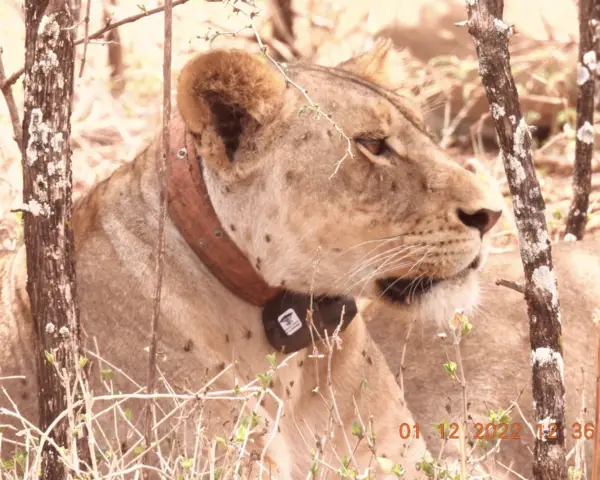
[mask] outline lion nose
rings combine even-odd
[[[458,209],[457,214],[461,222],[468,227],[475,228],[479,231],[481,236],[488,232],[496,224],[502,213],[502,211],[497,211],[484,208],[475,211],[474,213],[468,213],[461,209]]]

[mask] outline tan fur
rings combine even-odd
[[[348,145],[322,115],[316,119],[314,110],[298,114],[307,101],[297,89],[285,84],[279,73],[262,61],[238,51],[214,51],[197,57],[186,66],[179,82],[178,107],[203,157],[204,175],[210,198],[223,226],[269,285],[305,292],[378,296],[375,279],[391,276],[462,277],[464,285],[455,295],[473,300],[471,293],[474,272],[464,270],[484,248],[478,231],[459,221],[457,208],[472,214],[482,208],[500,210],[502,200],[472,174],[451,162],[414,120],[402,99],[352,72],[305,65],[289,66],[288,74],[351,137],[388,136],[394,150],[386,153],[386,165],[375,164],[353,146],[353,156],[345,159],[336,175],[330,177]],[[102,356],[143,385],[145,378],[153,277],[159,197],[155,165],[160,149],[159,136],[143,153],[98,185],[75,207],[74,226],[77,255],[77,277],[82,326],[90,349],[96,337]],[[305,478],[312,462],[310,450],[322,444],[327,462],[339,466],[339,458],[349,452],[336,420],[332,425],[334,437],[324,439],[332,415],[327,406],[334,391],[341,421],[352,442],[351,425],[357,419],[356,404],[364,421],[373,416],[377,454],[402,464],[411,480],[424,477],[414,467],[426,451],[422,438],[408,442],[398,437],[399,424],[414,422],[402,400],[400,390],[360,316],[341,335],[343,348],[334,352],[331,365],[332,385],[327,385],[328,362],[309,357],[313,350],[299,352],[289,364],[273,376],[272,390],[285,402],[278,435],[269,449],[273,475],[286,479]],[[235,378],[242,386],[269,368],[266,356],[272,352],[263,332],[261,310],[245,303],[217,282],[184,241],[173,223],[167,220],[165,262],[159,338],[160,370],[176,391],[196,391],[233,361],[237,363],[211,387],[216,390],[233,388]],[[0,376],[27,375],[27,382],[6,381],[6,387],[25,415],[35,421],[35,376],[32,367],[31,326],[22,310],[0,322]],[[203,415],[211,424],[205,436],[230,433],[236,410],[231,403],[205,402]],[[256,408],[267,426],[274,424],[277,404],[269,399]],[[354,453],[361,470],[374,462],[364,439]],[[16,256],[19,288],[24,289],[24,250]],[[125,393],[136,389],[121,374],[112,381]],[[96,393],[102,392],[95,361],[91,385]],[[5,275],[3,299],[16,295]],[[139,402],[128,402],[138,419],[141,409]],[[253,447],[259,452],[266,439],[259,436]],[[126,443],[125,428],[115,435]],[[388,478],[380,471],[377,478]]]
[[[461,341],[461,355],[466,377],[469,412],[475,422],[490,423],[487,413],[491,409],[508,408],[525,386],[518,403],[529,423],[535,423],[531,391],[531,349],[529,341],[529,325],[525,303],[522,294],[494,284],[497,278],[522,282],[523,272],[518,251],[490,256],[483,270],[481,281],[481,298],[470,319],[474,329]],[[380,347],[394,373],[400,373],[402,348],[407,345],[403,379],[407,403],[419,424],[428,426],[448,418],[455,422],[462,419],[462,395],[460,385],[449,377],[442,366],[448,359],[457,360],[453,348],[438,337],[438,333],[447,331],[438,323],[420,310],[420,305],[414,304],[413,311],[400,313],[394,308],[381,302],[365,302],[364,313],[371,334]],[[574,446],[574,422],[594,423],[593,400],[595,393],[594,341],[593,310],[600,307],[600,242],[591,240],[577,243],[563,242],[553,245],[553,260],[558,281],[563,330],[567,418],[566,422],[567,452]],[[521,440],[503,440],[499,453],[494,457],[523,476],[531,478],[532,455],[528,448],[533,448],[533,439],[527,426],[517,411],[513,411],[511,423],[519,423]],[[428,446],[435,456],[441,445],[440,437],[429,428]],[[487,467],[499,478],[517,478],[490,460]],[[591,467],[592,440],[584,440],[587,466]],[[445,448],[446,453],[458,452],[457,441],[450,441]],[[578,420],[582,404],[582,392],[588,408],[582,420]],[[404,339],[414,318],[415,322],[407,344]],[[481,457],[484,452],[476,449],[473,458]],[[437,292],[440,302],[444,292]],[[575,465],[573,456],[568,465]],[[582,383],[582,368],[586,370]]]

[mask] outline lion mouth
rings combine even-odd
[[[478,269],[481,263],[481,256],[478,255],[467,268],[450,277],[442,278],[430,277],[426,278],[422,277],[414,278],[390,277],[377,280],[377,284],[381,292],[381,296],[395,303],[410,304],[413,300],[426,294],[432,290],[434,286],[465,276],[468,272]]]

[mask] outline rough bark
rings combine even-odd
[[[592,160],[594,145],[594,95],[600,38],[600,0],[579,0],[579,30],[580,34],[577,73],[577,82],[579,86],[577,101],[577,129],[575,163],[573,177],[573,198],[568,215],[565,233],[573,235],[578,239],[583,238],[588,217],[589,198],[591,190],[592,170]]]
[[[73,21],[67,0],[28,0],[25,5],[26,22],[25,97],[23,128],[23,213],[28,278],[27,287],[35,333],[34,337],[37,369],[40,428],[44,431],[61,412],[68,407],[63,381],[67,376],[72,386],[76,370],[80,332],[79,326],[74,263],[74,244],[71,226],[71,153],[69,141],[74,67]],[[42,479],[64,479],[65,469],[53,447],[46,442],[42,456]],[[71,449],[73,439],[70,434],[68,422],[64,420],[58,423],[50,435],[59,446]],[[63,371],[63,380],[58,374]]]
[[[508,39],[514,30],[502,21],[503,0],[467,0],[468,20],[467,24],[474,41],[479,61],[480,76],[487,96],[499,141],[505,170],[508,180],[519,237],[519,245],[525,276],[525,296],[530,324],[530,342],[532,350],[532,388],[535,410],[535,423],[542,426],[542,434],[536,438],[534,454],[533,475],[535,479],[555,480],[567,478],[565,447],[563,360],[561,338],[562,331],[557,284],[552,264],[551,245],[545,218],[545,204],[532,161],[530,132],[522,116],[516,86],[511,72]]]

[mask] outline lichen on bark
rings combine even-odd
[[[80,337],[75,283],[74,242],[71,227],[71,152],[69,143],[74,61],[74,30],[68,2],[64,0],[43,0],[38,2],[28,1],[25,5],[26,26],[25,95],[23,126],[23,212],[25,245],[27,253],[27,287],[35,333],[34,337],[37,369],[40,428],[45,431],[58,415],[67,408],[64,382],[75,383]],[[42,456],[42,478],[64,478],[64,468],[56,451],[46,442]],[[59,421],[50,434],[56,444],[76,453],[75,440],[68,428],[68,421]],[[66,378],[59,375],[59,368],[67,372]]]
[[[542,438],[536,438],[533,467],[533,478],[551,480],[567,478],[565,443],[564,404],[564,363],[561,340],[562,330],[558,287],[552,264],[551,243],[547,228],[545,214],[545,204],[532,162],[531,143],[531,134],[521,112],[516,86],[511,72],[508,39],[514,31],[502,20],[503,0],[467,0],[468,19],[467,26],[474,41],[479,61],[480,76],[491,108],[492,116],[497,133],[511,196],[519,238],[519,247],[525,275],[525,286],[524,290],[530,324],[530,341],[532,353],[532,388],[535,410],[535,423],[541,426]],[[551,429],[546,428],[550,422],[557,427],[556,437],[548,435]]]

